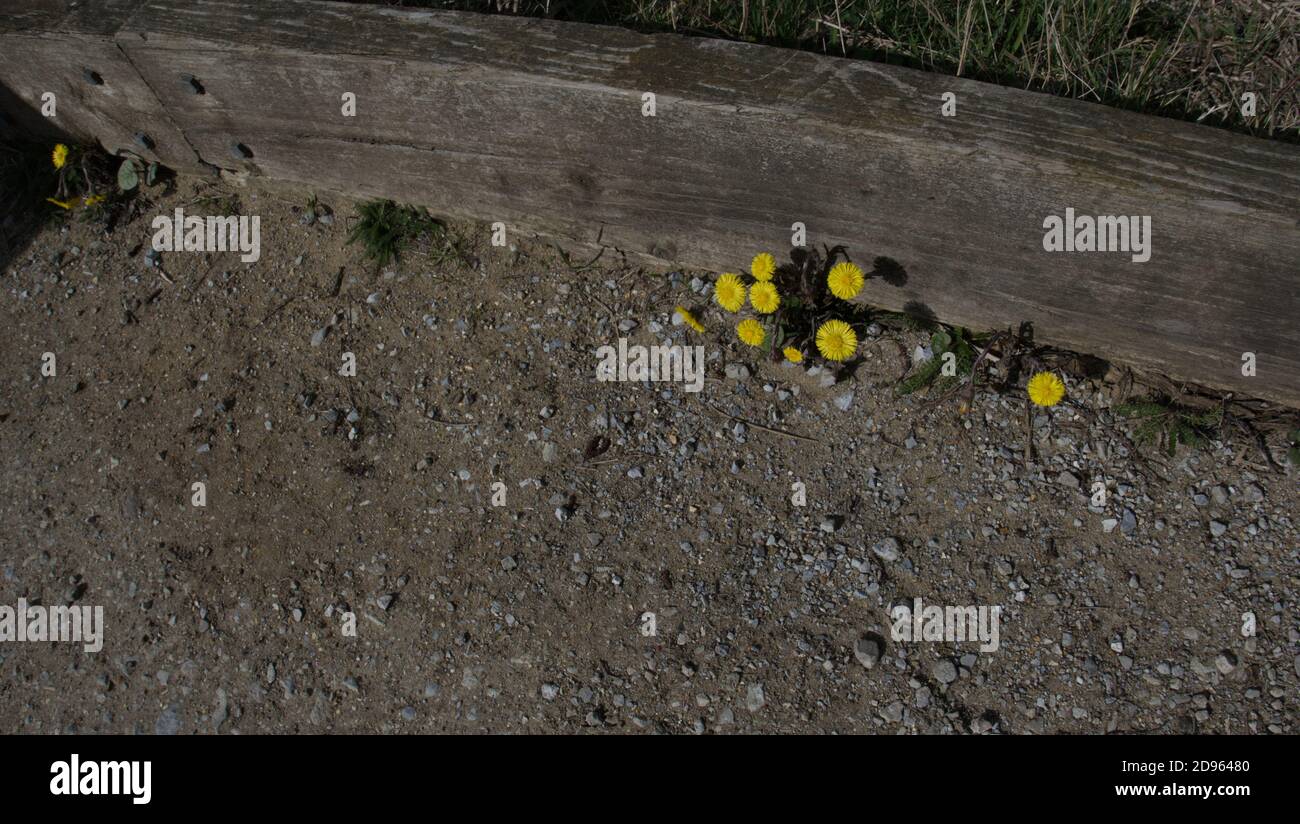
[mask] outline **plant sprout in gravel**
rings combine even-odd
[[[57,177],[56,191],[54,197],[47,197],[46,201],[62,209],[70,211],[77,208],[88,208],[102,203],[106,198],[104,194],[97,193],[94,180],[96,169],[92,167],[91,161],[97,158],[91,153],[84,152],[79,148],[60,143],[54,146],[50,155],[51,164]]]

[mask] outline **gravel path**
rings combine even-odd
[[[981,393],[971,411],[892,394],[921,336],[881,328],[864,342],[862,368],[840,385],[798,366],[760,363],[738,344],[697,277],[614,268],[572,272],[545,246],[471,247],[474,265],[435,265],[417,250],[383,273],[361,266],[343,221],[306,226],[284,200],[242,191],[243,211],[262,215],[262,259],[247,265],[231,254],[162,253],[160,273],[146,258],[148,219],[137,219],[107,238],[85,223],[49,228],[2,270],[6,356],[0,369],[0,603],[103,605],[105,648],[92,655],[75,644],[0,642],[0,727],[6,731],[219,732],[373,731],[522,732],[1297,732],[1297,477],[1266,468],[1254,444],[1216,442],[1202,451],[1139,455],[1109,412],[1113,385],[1068,379],[1071,403],[1033,419],[1037,458],[1026,464],[1021,400]],[[698,395],[672,383],[597,383],[595,349],[619,339],[705,345],[707,378]],[[1001,607],[998,646],[894,638],[891,608],[919,599],[930,605]],[[673,320],[675,304],[700,310],[703,336]],[[188,190],[156,204],[158,214],[194,198]],[[357,355],[357,376],[338,375],[345,351]],[[57,354],[57,376],[40,374],[45,351]],[[205,483],[206,506],[193,506],[193,482]]]

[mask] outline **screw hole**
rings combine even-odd
[[[83,77],[85,81],[93,85],[104,85],[104,80],[100,74],[88,68],[83,68]]]
[[[192,75],[185,74],[180,77],[191,92],[196,95],[202,95],[206,93],[205,88],[199,80]]]
[[[232,142],[230,148],[232,155],[239,159],[251,159],[253,155],[252,151],[245,145],[239,142]]]

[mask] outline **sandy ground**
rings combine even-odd
[[[1070,404],[1034,420],[1037,457],[1026,464],[1021,400],[982,393],[964,418],[948,403],[892,395],[920,336],[887,328],[864,343],[864,365],[839,385],[745,352],[693,273],[657,273],[619,266],[575,272],[543,244],[489,247],[486,227],[458,227],[471,237],[468,262],[438,263],[418,248],[380,272],[344,243],[352,205],[336,199],[333,225],[303,225],[303,200],[238,189],[242,213],[262,216],[262,259],[248,265],[229,253],[162,253],[162,273],[146,261],[152,214],[215,209],[187,182],[111,233],[82,222],[53,223],[3,269],[4,360],[0,361],[0,604],[102,605],[105,645],[95,654],[74,643],[0,642],[0,729],[9,732],[1003,732],[1297,732],[1297,476],[1267,467],[1254,444],[1222,442],[1169,459],[1136,449],[1109,412],[1113,386],[1070,378]],[[705,389],[696,395],[673,383],[597,383],[595,349],[619,339],[704,344],[708,362]],[[893,638],[890,609],[918,598],[927,604],[1001,606],[999,646]],[[700,309],[704,335],[672,322],[674,304]],[[337,375],[345,351],[357,355],[357,376]],[[41,375],[42,353],[57,354],[57,376]],[[206,484],[206,507],[192,505],[192,483]],[[1096,480],[1108,489],[1103,507],[1089,501]],[[596,438],[609,439],[607,452],[583,454]],[[806,505],[792,501],[795,481],[806,488]]]

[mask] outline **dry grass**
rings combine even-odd
[[[1258,135],[1296,140],[1300,129],[1300,89],[1297,84],[1300,0],[1031,0],[709,0],[387,0],[391,4],[518,14],[739,39],[901,64],[1218,125]],[[1244,92],[1257,94],[1257,115],[1245,118],[1239,107]]]

